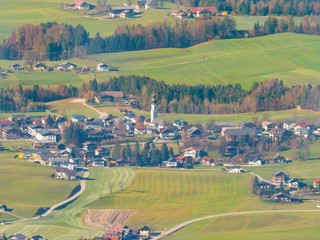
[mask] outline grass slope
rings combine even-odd
[[[205,240],[218,239],[216,240],[228,239],[251,240],[259,239],[266,240],[278,239],[282,240],[289,239],[295,240],[306,239],[315,239],[320,235],[319,221],[318,223],[319,213],[275,213],[273,214],[255,214],[235,216],[231,216],[201,221],[188,226],[169,236],[163,239],[177,240],[200,239]]]
[[[102,232],[83,225],[82,220],[82,215],[85,207],[92,202],[100,198],[101,196],[109,193],[108,182],[112,182],[114,185],[113,191],[119,191],[120,189],[119,182],[124,181],[124,187],[126,188],[130,186],[135,176],[135,172],[129,168],[92,168],[90,171],[90,180],[87,181],[85,192],[76,200],[65,208],[60,210],[56,210],[48,216],[42,219],[24,222],[3,226],[0,229],[0,234],[6,233],[6,235],[9,235],[21,232],[29,237],[36,234],[41,235],[49,239],[62,240],[86,238],[103,235]]]
[[[125,191],[112,194],[105,197],[89,205],[88,208],[95,209],[136,209],[137,213],[132,216],[126,223],[131,226],[138,226],[146,224],[157,230],[163,230],[190,219],[208,215],[229,212],[235,212],[245,210],[256,210],[269,209],[273,207],[281,209],[289,208],[293,209],[302,208],[312,208],[314,204],[294,205],[275,205],[261,201],[257,197],[252,195],[249,190],[250,174],[226,174],[219,171],[212,171],[194,170],[190,171],[176,170],[142,169],[136,169],[137,175],[134,184]]]
[[[14,141],[12,142],[3,142],[3,147],[11,150],[0,153],[0,183],[0,194],[1,204],[6,204],[9,208],[13,209],[13,213],[25,217],[32,217],[38,208],[43,207],[48,207],[67,198],[73,189],[79,182],[71,182],[54,180],[49,176],[55,172],[53,168],[28,162],[20,159],[18,160],[12,159],[17,153],[13,152],[12,146],[30,145],[30,142]],[[2,219],[7,219],[8,216],[4,215],[3,214]]]

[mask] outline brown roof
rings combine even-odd
[[[122,91],[104,91],[96,95],[100,97],[105,96],[111,96],[117,98],[122,98],[124,96]]]

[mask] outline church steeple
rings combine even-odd
[[[152,101],[151,106],[151,122],[158,117],[157,112],[158,114],[157,106],[156,104],[158,100],[157,101],[156,96],[157,95],[153,94],[153,97],[151,101]]]

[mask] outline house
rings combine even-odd
[[[71,120],[72,122],[79,123],[77,122],[82,123],[86,121],[86,117],[85,117],[82,115],[72,115]]]
[[[315,127],[313,131],[313,134],[317,136],[320,136],[320,127]]]
[[[206,166],[217,166],[220,164],[212,158],[207,157],[203,157],[200,162],[201,165]]]
[[[93,71],[93,68],[89,66],[83,66],[81,72],[85,72],[84,73]]]
[[[294,134],[297,136],[301,136],[307,138],[312,135],[312,131],[313,132],[309,127],[301,127],[299,126],[295,128]]]
[[[103,63],[101,63],[97,65],[96,68],[98,72],[109,72],[109,66]]]
[[[157,9],[158,7],[158,5],[157,0],[147,0],[145,5],[145,9]]]
[[[43,159],[48,158],[47,160],[46,161],[46,165],[50,166],[54,166],[58,167],[64,164],[68,164],[69,162],[69,157],[60,157],[54,156],[47,158],[49,157],[48,156],[41,155],[41,159],[42,157],[42,156],[45,158]]]
[[[262,181],[258,183],[258,187],[262,190],[273,190],[275,186],[274,185],[269,183],[265,181]]]
[[[0,212],[4,212],[8,211],[8,210],[7,206],[3,204],[4,205],[0,205]]]
[[[46,69],[46,65],[42,64],[44,63],[38,62],[34,65],[33,69],[37,71],[45,71]]]
[[[20,150],[18,156],[18,158],[23,159],[38,159],[38,151],[36,150],[23,149],[25,150]]]
[[[272,157],[271,161],[269,162],[274,163],[282,164],[287,162],[287,158],[278,154],[276,156]]]
[[[32,124],[28,126],[28,133],[30,136],[35,137],[37,133],[45,129],[44,128],[44,127],[40,125],[36,124]]]
[[[42,130],[42,131],[36,133],[36,139],[43,142],[56,142],[56,135],[46,130]]]
[[[119,17],[120,17],[120,15],[123,11],[127,10],[133,14],[134,9],[133,7],[125,6],[114,6],[116,7],[111,7],[110,10],[110,17],[114,18]]]
[[[43,237],[39,235],[34,235],[36,236],[33,236],[27,240],[48,240]]]
[[[145,7],[146,1],[137,1],[135,5],[135,9],[140,10],[141,9],[145,9]]]
[[[134,13],[132,11],[128,10],[124,10],[124,11],[120,13],[119,17],[124,18],[130,18],[134,17]]]
[[[227,166],[227,169],[228,173],[239,173],[243,172],[243,171],[240,166]]]
[[[222,136],[226,136],[226,140],[230,142],[231,141],[236,140],[240,137],[248,135],[255,135],[256,131],[255,128],[250,128],[244,127],[246,128],[238,127],[223,127],[221,133]]]
[[[233,146],[229,146],[225,147],[225,157],[232,157],[236,155],[237,153],[237,148]]]
[[[218,12],[216,8],[212,6],[210,7],[191,7],[189,10],[189,14],[191,11],[193,15],[197,17],[203,16],[206,15],[214,15]]]
[[[63,63],[58,65],[56,68],[57,70],[62,71],[69,71],[73,70],[77,68],[77,65],[71,63],[67,61]]]
[[[274,127],[274,124],[272,122],[268,121],[264,121],[260,124],[262,124],[262,128],[266,131],[268,131]]]
[[[281,171],[276,172],[272,173],[272,182],[278,185],[282,182],[282,183],[286,183],[289,179],[289,175],[291,174],[283,172]]]
[[[248,164],[253,165],[258,165],[260,166],[265,164],[264,160],[260,157],[258,156],[250,156],[248,159]]]
[[[283,128],[287,130],[290,130],[294,128],[295,123],[290,120],[286,120],[283,124]]]
[[[117,224],[110,230],[122,232],[123,239],[128,239],[132,238],[132,234],[133,234],[131,229],[125,225],[119,224]]]
[[[183,126],[188,125],[188,124],[189,123],[184,120],[175,120],[173,123],[173,127],[178,130],[180,131],[181,130]]]
[[[201,137],[202,135],[201,131],[198,127],[194,126],[190,127],[187,131],[187,135],[191,138],[196,137]]]
[[[285,202],[291,202],[291,196],[282,192],[281,192],[274,194],[272,197],[273,200]]]
[[[39,150],[43,149],[47,149],[54,150],[58,148],[58,146],[56,142],[44,142],[36,140],[34,140],[33,144],[33,148]]]
[[[269,131],[269,137],[274,141],[280,141],[284,140],[285,136],[289,135],[288,134],[288,131],[286,129],[280,128],[274,128]]]
[[[313,186],[314,188],[318,188],[319,190],[320,183],[320,179],[317,179],[313,181]]]
[[[10,65],[8,69],[12,71],[15,70],[19,70],[20,69],[20,65],[16,63],[12,63],[14,64]]]
[[[241,121],[239,124],[240,127],[245,128],[256,128],[256,125],[248,121]]]
[[[292,189],[296,189],[300,188],[301,184],[302,185],[300,181],[298,181],[300,180],[296,178],[292,178],[288,180],[287,185]]]
[[[82,0],[75,0],[75,1],[67,6],[68,7],[73,9],[82,10],[88,10],[93,7],[92,6],[92,5],[89,4]]]
[[[191,148],[184,149],[184,156],[190,156],[195,159],[199,158],[200,157],[201,149],[193,147],[189,147]]]
[[[159,132],[160,129],[163,129],[167,127],[167,122],[166,124],[165,120],[157,118],[155,118],[150,124],[150,126],[153,126],[157,128]]]
[[[151,229],[148,227],[146,226],[144,226],[138,230],[140,236],[143,237],[149,237],[151,233]]]
[[[171,11],[171,15],[173,16],[177,16],[178,13],[183,12],[183,11],[179,9],[175,9]]]
[[[176,17],[180,19],[184,19],[188,17],[188,14],[184,12],[178,12],[180,13],[176,14]]]
[[[66,168],[58,167],[56,169],[55,178],[59,179],[68,180],[76,180],[76,170],[70,170]]]
[[[86,142],[81,145],[83,145],[83,149],[86,151],[94,151],[96,148],[97,150],[97,148],[96,144],[95,144],[91,142]]]
[[[166,160],[168,161],[163,161],[162,163],[162,167],[169,168],[177,168],[178,164],[176,160],[171,158],[172,159]]]
[[[134,130],[134,134],[137,135],[142,135],[146,134],[146,127],[143,125],[135,125]]]
[[[233,122],[214,122],[213,127],[213,132],[217,133],[221,133],[222,129],[223,128],[232,127],[236,127],[236,124]]]
[[[96,159],[92,160],[92,166],[95,167],[104,167],[105,165],[105,160],[99,159]]]
[[[95,150],[95,156],[100,156],[101,157],[109,155],[108,154],[108,150],[104,148],[98,148],[96,149]]]
[[[171,140],[174,139],[175,135],[176,135],[174,131],[170,129],[166,128],[161,130],[159,135],[161,139],[167,140]]]
[[[3,139],[8,140],[19,139],[21,138],[21,134],[20,130],[14,127],[10,126],[6,126],[2,128],[2,135]]]
[[[16,234],[8,237],[8,240],[25,240],[26,238],[26,236],[20,233],[18,234]]]
[[[98,93],[94,95],[95,101],[95,102],[100,104],[101,103],[108,103],[121,102],[123,100],[124,96],[123,92],[121,91],[104,91],[99,93]]]

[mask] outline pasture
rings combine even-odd
[[[163,239],[166,240],[186,240],[197,239],[208,240],[215,239],[219,240],[226,239],[252,240],[259,239],[267,240],[278,239],[282,240],[287,239],[297,240],[304,239],[315,239],[320,235],[319,221],[318,223],[319,213],[277,213],[269,214],[265,213],[261,214],[256,214],[221,217],[208,220],[204,220],[190,225]]]
[[[215,214],[248,210],[260,210],[273,208],[282,209],[291,209],[314,208],[314,204],[307,203],[302,205],[297,205],[293,204],[285,205],[266,203],[251,194],[249,184],[251,176],[248,174],[226,174],[219,171],[191,170],[173,170],[151,169],[136,169],[136,177],[132,186],[124,191],[110,194],[87,206],[90,209],[133,209],[138,211],[134,215],[129,218],[126,224],[132,227],[141,226],[145,224],[156,230],[160,231],[190,219]]]
[[[245,88],[250,88],[253,83],[276,78],[283,81],[287,86],[306,84],[317,85],[320,81],[320,69],[319,65],[320,57],[317,53],[320,49],[320,36],[286,33],[254,38],[244,39],[218,40],[205,43],[185,49],[157,49],[141,51],[101,54],[91,55],[89,60],[69,59],[80,67],[88,65],[94,66],[99,63],[103,62],[119,70],[118,71],[101,74],[87,74],[70,72],[64,73],[56,72],[44,73],[34,72],[26,73],[16,72],[8,75],[7,79],[0,79],[0,86],[6,86],[17,81],[24,85],[40,84],[44,86],[56,85],[60,82],[80,86],[82,82],[86,82],[96,77],[98,81],[103,81],[113,76],[134,74],[148,76],[158,80],[162,80],[168,84],[185,84],[192,85],[203,84],[207,85],[218,84],[231,84],[240,83]],[[14,61],[0,61],[1,66],[9,66]],[[44,63],[51,67],[56,63]]]
[[[49,176],[55,172],[54,168],[28,162],[26,160],[14,159],[14,157],[18,153],[14,151],[13,146],[26,146],[30,145],[30,142],[22,141],[11,141],[9,142],[2,142],[2,146],[7,150],[0,153],[0,183],[0,194],[1,204],[6,204],[8,208],[13,209],[12,213],[24,217],[32,217],[38,208],[43,207],[48,207],[67,198],[75,186],[78,185],[78,182],[73,182],[54,180]],[[3,214],[0,219],[7,219],[8,215]]]
[[[91,203],[99,199],[109,193],[109,188],[107,184],[108,182],[112,182],[114,186],[113,189],[114,192],[120,190],[119,182],[123,180],[125,189],[130,186],[135,176],[135,172],[129,168],[91,168],[89,179],[86,183],[86,189],[84,193],[72,203],[62,209],[53,211],[53,213],[46,217],[41,219],[23,222],[2,226],[0,229],[0,234],[6,233],[7,236],[18,232],[22,232],[29,237],[36,234],[44,236],[45,238],[58,240],[79,239],[83,237],[88,238],[92,238],[95,236],[101,236],[103,232],[84,225],[82,221],[82,217],[86,206]],[[22,197],[19,201],[23,201]]]

